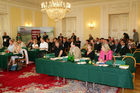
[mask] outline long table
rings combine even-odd
[[[5,51],[2,49],[0,49],[0,68],[3,69],[7,70],[5,69],[7,69],[7,65],[10,58],[10,57],[15,55],[16,54],[10,53],[5,53],[4,55],[2,54],[1,53]],[[28,52],[29,60],[31,61],[35,61],[36,58],[38,58],[39,53],[43,51],[37,50],[29,50],[29,51],[26,49]],[[20,55],[19,53],[18,55]]]
[[[32,50],[26,50],[28,51],[29,61],[35,61],[36,58],[39,58],[39,56],[41,52],[46,52],[44,50],[34,49]]]
[[[58,61],[54,61],[46,59],[40,58],[39,58],[35,60],[36,70],[37,73],[47,74],[49,75],[62,77],[67,78],[79,80],[83,81],[92,82],[100,84],[103,84],[116,87],[124,88],[128,88],[133,89],[133,77],[130,71],[128,70],[121,69],[117,67],[110,66],[106,67],[92,66],[94,65],[85,64],[85,65],[73,63],[71,62],[65,62],[65,63]]]
[[[6,70],[7,69],[7,65],[9,60],[11,56],[18,55],[22,55],[20,54],[16,54],[10,53],[6,53],[4,54],[0,54],[0,67],[1,69],[5,69]]]

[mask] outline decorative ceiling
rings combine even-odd
[[[50,1],[50,0],[7,0],[7,1],[9,1],[9,2],[18,2],[18,3],[22,3],[22,4],[35,5],[35,6],[40,6],[41,2],[43,2],[43,1]],[[74,4],[85,4],[85,3],[91,3],[92,2],[92,3],[97,3],[98,2],[114,1],[114,0],[63,0],[64,2],[66,1],[66,2],[69,2]],[[5,0],[6,1],[6,0]]]

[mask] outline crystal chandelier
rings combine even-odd
[[[52,0],[48,2],[46,1],[47,2],[42,2],[41,5],[41,11],[46,11],[48,15],[51,19],[55,19],[53,20],[57,21],[65,17],[66,13],[70,11],[71,5],[71,4],[67,2],[63,2],[63,0]]]

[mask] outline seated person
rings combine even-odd
[[[48,43],[45,42],[43,38],[42,39],[41,37],[40,42],[41,40],[40,47],[39,46],[40,50],[44,50],[48,51]]]
[[[13,40],[9,40],[9,45],[7,50],[10,52],[13,52],[14,48],[15,44],[14,46],[14,41]]]
[[[48,42],[48,51],[51,52],[52,52],[52,42],[51,44],[49,37],[48,39],[46,39],[47,44]]]
[[[88,43],[91,41],[87,40],[86,41],[84,45],[83,48],[84,49],[88,50],[87,49]]]
[[[80,58],[81,58],[81,49],[80,51],[79,47],[76,46],[76,42],[74,40],[71,44],[71,46],[70,51],[69,51],[71,55],[73,54],[75,59]]]
[[[55,43],[57,39],[58,38],[53,38],[52,45],[51,52],[54,52],[55,44]]]
[[[63,42],[62,45],[65,51],[68,51],[68,46],[69,46],[66,38],[63,38]]]
[[[26,45],[19,39],[17,42],[21,48],[24,47],[26,47]]]
[[[54,54],[55,52],[55,57],[59,57],[66,56],[66,55],[63,48],[60,44],[59,41],[56,41],[55,43]]]
[[[121,55],[127,55],[125,54],[130,53],[130,51],[125,42],[124,41],[123,39],[120,43],[121,45],[119,49],[118,48],[118,53]]]
[[[15,43],[15,47],[14,48],[13,53],[20,54],[24,55],[23,54],[23,52],[21,46],[17,43]],[[11,60],[9,64],[11,64],[12,61],[12,65],[16,64],[15,61],[15,59],[19,58],[19,56],[11,56]]]
[[[37,43],[37,40],[35,38],[33,41],[32,48],[34,49],[38,49],[39,47]]]
[[[114,41],[113,52],[118,53],[118,50],[120,47],[121,46],[118,40],[116,40]]]
[[[88,49],[85,54],[85,57],[88,57],[92,60],[96,59],[95,58],[95,53],[93,49],[92,50],[93,46],[91,43],[89,43],[87,49],[88,47]]]
[[[94,45],[94,49],[97,53],[98,52],[101,50],[101,45],[102,45],[99,38],[97,38],[95,43]]]
[[[33,40],[29,40],[29,42],[25,45],[29,48],[32,48],[33,42]]]
[[[130,39],[128,42],[128,47],[129,49],[134,48],[136,48],[136,45],[134,41]]]
[[[99,56],[98,60],[100,61],[98,62],[105,62],[109,60],[112,60],[113,56],[113,53],[110,48],[108,44],[102,44],[102,46]]]
[[[76,47],[77,45],[80,49],[81,45],[81,40],[80,42],[79,37],[77,37],[76,42]]]

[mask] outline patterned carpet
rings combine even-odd
[[[61,77],[58,81],[56,77],[55,77],[42,74],[39,74],[35,72],[35,68],[34,65],[31,65],[27,67],[20,71],[12,71],[8,72],[4,71],[0,71],[0,93],[116,93],[118,92],[118,88],[106,86],[104,85],[95,84],[82,82],[83,81],[71,80],[66,79],[65,81],[65,83]]]

